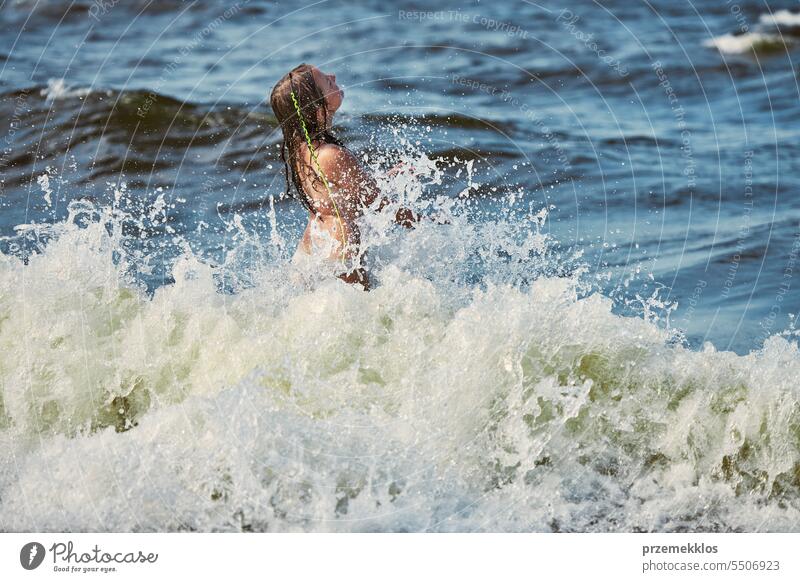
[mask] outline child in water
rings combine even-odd
[[[364,266],[364,252],[360,245],[360,236],[357,221],[370,208],[382,209],[389,201],[383,197],[376,205],[379,193],[375,180],[364,170],[355,157],[331,132],[333,116],[342,104],[344,93],[337,85],[335,75],[324,73],[312,65],[301,64],[279,80],[271,92],[270,104],[283,132],[281,156],[285,166],[287,193],[290,187],[290,177],[300,200],[309,213],[309,221],[293,259],[293,263],[324,265],[334,274],[348,283],[361,285],[367,291],[370,287],[370,278]],[[420,217],[404,207],[396,213],[395,221],[409,229]]]

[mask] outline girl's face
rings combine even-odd
[[[343,100],[344,92],[340,89],[336,83],[336,79],[334,74],[327,74],[314,67],[312,73],[317,84],[325,97],[327,110],[331,114],[338,110]]]

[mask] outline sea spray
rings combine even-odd
[[[305,297],[283,294],[281,305],[255,326],[236,316],[268,306],[267,285],[224,306],[209,300],[204,319],[227,331],[198,336],[201,359],[172,351],[173,370],[188,362],[199,368],[167,391],[131,430],[119,433],[110,428],[71,438],[55,434],[27,447],[11,429],[4,434],[4,488],[0,510],[6,529],[199,530],[573,530],[792,529],[797,522],[798,410],[795,382],[800,363],[796,346],[776,337],[760,352],[746,356],[665,346],[666,333],[644,320],[613,315],[609,301],[596,294],[579,300],[568,279],[541,279],[527,291],[494,286],[457,308],[429,282],[389,267],[381,287],[366,295],[335,281]],[[192,302],[201,288],[217,294],[208,280],[190,279]],[[32,488],[52,502],[34,508],[25,502]],[[233,339],[251,334],[255,345]],[[76,479],[81,486],[63,488]]]

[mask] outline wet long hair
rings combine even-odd
[[[291,95],[294,90],[310,139],[343,146],[343,143],[327,130],[329,117],[324,95],[314,78],[311,65],[303,63],[293,69],[276,83],[270,95],[270,104],[283,133],[283,141],[281,145],[281,158],[284,165],[287,195],[291,191],[290,179],[302,204],[313,214],[318,214],[312,203],[312,198],[303,187],[301,176],[310,177],[313,184],[324,184],[312,166],[304,161],[300,153],[302,144],[306,144],[306,138]]]

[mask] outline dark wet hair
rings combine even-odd
[[[323,92],[317,84],[312,72],[312,66],[304,63],[293,69],[278,81],[271,91],[270,104],[283,133],[283,141],[281,145],[281,158],[284,164],[287,194],[291,193],[290,177],[300,200],[310,212],[317,213],[313,206],[311,197],[304,189],[300,179],[301,173],[312,178],[313,182],[323,184],[312,166],[303,162],[299,153],[301,145],[307,141],[291,95],[294,90],[310,139],[343,146],[342,142],[327,130],[329,116]]]

